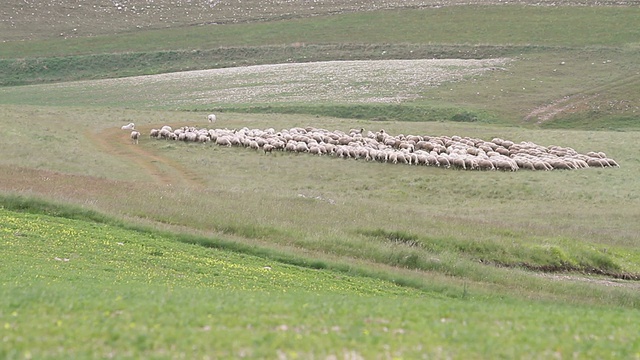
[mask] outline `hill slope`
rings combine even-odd
[[[461,298],[449,298],[399,287],[387,282],[324,271],[304,269],[255,257],[180,243],[164,236],[89,221],[14,212],[0,208],[0,244],[3,249],[0,307],[4,346],[0,347],[0,356],[7,359],[29,358],[110,357],[119,358],[201,356],[257,358],[292,357],[337,357],[378,358],[385,352],[397,357],[416,358],[422,356],[480,358],[500,356],[526,357],[532,354],[561,356],[633,358],[640,349],[632,335],[640,318],[639,311],[604,307],[596,308],[517,302],[501,298],[475,298],[465,290]]]

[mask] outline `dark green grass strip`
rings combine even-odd
[[[405,104],[392,105],[362,104],[353,105],[339,104],[301,105],[288,104],[286,105],[240,106],[228,106],[216,108],[195,108],[194,111],[220,112],[255,113],[282,114],[302,114],[349,119],[359,119],[375,121],[405,121],[412,122],[435,121],[471,122],[492,123],[498,123],[498,119],[482,111],[476,112],[459,108]]]

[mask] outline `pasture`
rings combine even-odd
[[[236,358],[335,358],[510,357],[531,351],[542,357],[570,354],[582,357],[637,357],[633,336],[637,316],[603,307],[589,307],[492,298],[478,301],[463,297],[453,298],[419,291],[376,279],[339,274],[332,271],[307,269],[271,261],[258,257],[184,243],[188,239],[184,235],[176,237],[149,229],[124,229],[101,216],[99,222],[21,213],[0,209],[3,228],[0,234],[5,255],[1,266],[3,276],[0,283],[7,296],[0,297],[3,339],[0,354],[5,358],[138,358],[143,357]],[[21,277],[24,266],[30,267],[31,278]]]
[[[36,26],[28,31],[21,25],[34,15],[15,4],[0,9],[16,17],[10,25],[3,20],[0,38],[0,225],[3,254],[0,303],[0,355],[6,358],[114,357],[267,358],[547,358],[552,357],[639,358],[640,346],[635,329],[639,314],[640,159],[637,139],[640,115],[637,27],[629,25],[639,16],[636,5],[585,6],[569,1],[560,6],[496,5],[418,6],[373,2],[366,10],[332,1],[333,6],[280,8],[224,7],[227,12],[194,14],[185,1],[172,23],[164,21],[166,1],[133,15],[134,2],[122,2],[128,12],[110,27],[100,20],[116,7],[92,12],[88,1],[77,21],[75,35],[55,20],[56,33]],[[620,168],[591,168],[566,171],[470,171],[372,162],[284,152],[264,153],[247,148],[151,139],[148,130],[165,125],[237,129],[311,127],[345,131],[353,127],[391,133],[505,139],[571,147],[579,152],[602,151],[619,163]],[[121,126],[132,122],[143,135],[136,146]],[[100,24],[89,34],[80,19]],[[210,111],[217,114],[215,126],[206,122]],[[133,18],[148,22],[137,28]]]

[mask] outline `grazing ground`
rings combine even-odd
[[[42,2],[13,0],[0,5],[0,243],[4,260],[0,263],[0,358],[41,358],[239,357],[256,358],[640,358],[640,345],[634,331],[639,317],[640,237],[640,170],[638,132],[640,125],[637,2],[553,2],[373,1],[368,2],[192,1]],[[345,131],[354,127],[394,134],[496,138],[575,148],[577,152],[599,151],[616,160],[621,167],[557,171],[460,171],[435,167],[398,165],[284,152],[263,153],[247,148],[151,139],[148,132],[163,125],[248,129],[311,127]],[[121,126],[133,122],[143,135],[135,145]],[[218,122],[209,125],[205,116],[215,111]]]
[[[21,213],[0,209],[0,242],[3,248],[2,277],[0,283],[6,296],[0,297],[3,343],[0,354],[5,359],[79,357],[83,358],[198,357],[284,358],[315,357],[332,358],[511,357],[535,353],[537,358],[560,356],[635,358],[638,349],[633,336],[639,312],[613,311],[604,307],[573,306],[501,299],[474,300],[461,292],[457,298],[422,292],[380,280],[288,265],[258,257],[178,242],[177,238],[157,231],[124,229],[103,218],[99,222]],[[36,277],[22,278],[26,269]]]
[[[21,87],[1,89],[4,101],[11,102],[18,98],[25,99],[23,91],[30,92],[29,102],[38,101],[41,105],[66,104],[102,106],[120,103],[150,108],[189,109],[217,104],[236,106],[240,104],[265,105],[292,104],[333,104],[337,102],[344,104],[397,104],[421,98],[430,88],[435,89],[442,85],[480,76],[484,73],[494,71],[506,71],[507,59],[467,60],[448,59],[444,60],[412,60],[340,61],[293,64],[262,65],[246,67],[193,71],[93,81],[67,82],[25,88]]]
[[[279,20],[391,9],[439,8],[444,6],[476,4],[487,5],[502,5],[506,2],[491,0],[485,0],[478,2],[470,2],[466,0],[355,0],[337,0],[305,2],[301,3],[275,0],[246,1],[236,0],[163,1],[125,0],[107,2],[91,0],[80,3],[67,0],[50,0],[46,2],[30,0],[9,0],[0,5],[1,20],[0,26],[6,41],[58,37],[67,38],[128,33],[151,29],[188,27],[215,24],[228,24],[258,22]],[[546,6],[553,5],[580,6],[591,5],[589,1],[579,0],[563,0],[559,1],[543,0],[532,1],[522,0],[507,2],[511,4]],[[638,5],[638,1],[599,1],[599,5],[612,6],[629,6]]]

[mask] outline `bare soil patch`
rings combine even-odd
[[[634,279],[628,279],[617,277],[613,277],[613,279],[607,278],[593,277],[584,275],[566,274],[550,273],[538,272],[538,276],[556,281],[590,283],[590,284],[601,285],[607,287],[617,287],[639,289],[640,291],[640,283],[637,277]]]

